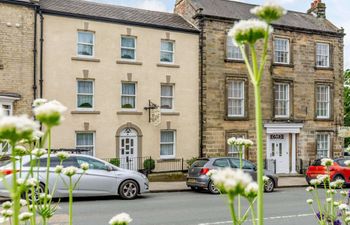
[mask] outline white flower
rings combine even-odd
[[[341,204],[338,206],[339,210],[343,210],[342,211],[350,209],[349,208],[349,206],[348,205],[343,203],[344,204]]]
[[[350,167],[350,160],[347,160],[343,163],[347,166]]]
[[[268,29],[268,33],[272,33],[272,31],[273,31],[271,27],[267,27],[270,26],[265,22],[255,19],[251,19],[249,20],[242,20],[235,24],[231,30],[229,31],[228,36],[233,38],[235,45],[242,45],[247,43],[251,44],[255,44],[257,40],[261,39],[265,37],[267,28],[269,28]]]
[[[23,207],[27,205],[27,201],[23,199],[20,199],[20,203],[21,207]]]
[[[65,175],[70,177],[76,174],[78,170],[79,169],[73,166],[69,166],[71,167],[67,167],[62,170],[62,173]]]
[[[0,224],[2,224],[8,221],[9,219],[8,218],[0,217]]]
[[[350,216],[350,211],[346,211],[345,214],[346,216]]]
[[[23,116],[11,116],[1,117],[0,120],[0,139],[12,140],[31,139],[32,137],[33,132],[39,128],[39,124],[38,123],[31,120],[25,115],[21,115]]]
[[[346,217],[345,220],[346,223],[349,223],[350,221],[350,217]]]
[[[60,161],[62,161],[67,159],[71,156],[70,155],[68,152],[60,151],[62,152],[58,152],[54,155],[56,155],[56,157],[58,157]]]
[[[28,212],[24,212],[22,213],[18,216],[18,217],[20,221],[25,221],[30,219],[33,215],[33,213]]]
[[[18,186],[19,185],[23,185],[25,182],[26,181],[22,178],[18,178],[17,181]]]
[[[63,168],[63,166],[61,165],[57,165],[54,170],[55,173],[60,174],[62,172]]]
[[[59,102],[55,100],[53,100],[34,108],[34,113],[37,119],[41,122],[48,125],[49,126],[54,126],[59,125],[62,119],[62,114],[68,109]]]
[[[33,149],[31,153],[36,157],[39,158],[44,155],[48,153],[47,152],[46,149],[42,148],[37,148]]]
[[[340,202],[334,201],[333,204],[335,206],[339,206],[340,204]]]
[[[210,177],[214,174],[218,172],[216,171],[218,170],[212,169],[210,170],[205,174]]]
[[[43,132],[39,130],[35,130],[33,133],[33,139],[31,140],[36,141],[40,140],[40,138],[45,134]]]
[[[336,188],[338,186],[336,182],[334,181],[332,182],[330,182],[329,186],[332,188]]]
[[[45,193],[41,193],[39,196],[40,201],[41,200],[45,199]],[[46,197],[48,200],[52,199],[52,195],[48,194],[47,193]]]
[[[332,166],[334,162],[332,159],[327,158],[323,158],[322,160],[321,158],[321,165],[328,167]]]
[[[233,137],[229,139],[228,139],[227,143],[232,146],[244,146],[248,147],[253,145],[253,142],[251,140],[242,138],[237,138]]]
[[[29,178],[26,182],[26,186],[29,187],[33,187],[37,186],[38,182],[39,183],[37,179],[35,178]]]
[[[269,177],[265,176],[263,176],[263,180],[265,184],[267,182],[271,179]]]
[[[269,22],[276,20],[277,20],[284,15],[286,15],[287,12],[279,5],[275,4],[271,1],[267,1],[262,5],[251,9],[250,12],[260,18]]]
[[[126,225],[131,222],[132,222],[132,220],[129,214],[125,213],[120,213],[122,214],[119,214],[110,219],[109,224],[112,225]]]
[[[249,174],[245,173],[241,170],[234,170],[230,168],[224,168],[226,169],[219,170],[214,174],[211,177],[212,181],[213,181],[215,186],[223,192],[243,193],[246,187],[252,182],[252,178]]]
[[[334,180],[336,187],[340,187],[339,188],[343,186],[345,181],[341,179],[337,179],[335,182]]]
[[[2,216],[7,217],[11,217],[13,215],[13,211],[10,209],[4,209],[6,210],[2,210],[0,213]]]
[[[32,104],[33,107],[37,107],[44,104],[48,102],[48,101],[49,100],[45,99],[37,98],[39,99],[35,99],[33,102],[33,106]]]
[[[317,176],[317,180],[318,180],[322,183],[323,182],[331,180],[330,179],[329,175],[319,175]]]
[[[10,209],[12,206],[12,202],[8,201],[4,201],[6,202],[2,203],[2,208],[5,209]]]
[[[244,193],[247,198],[253,199],[257,196],[258,192],[258,184],[255,182],[253,182],[249,184],[248,185],[245,189]]]
[[[308,192],[310,192],[314,191],[314,187],[309,186],[309,187],[306,188],[307,193]]]
[[[18,145],[16,146],[15,146],[14,150],[16,155],[21,156],[22,156],[26,155],[28,151],[27,150],[24,146]]]
[[[326,198],[326,202],[328,203],[332,202],[332,198]]]
[[[87,163],[82,163],[80,166],[81,169],[85,171],[89,169],[89,164]]]
[[[311,199],[309,199],[305,202],[307,202],[307,204],[313,204],[313,200]]]
[[[327,190],[327,193],[330,194],[335,195],[337,192],[338,191],[334,190],[330,189],[332,190]]]
[[[347,192],[345,191],[340,191],[340,194],[343,196],[347,196]]]
[[[320,185],[321,183],[322,182],[318,179],[312,179],[311,181],[310,179],[310,184],[314,186]]]

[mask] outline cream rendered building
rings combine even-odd
[[[44,16],[43,69],[44,74],[43,97],[49,99],[56,99],[68,107],[64,122],[53,131],[53,148],[88,148],[91,154],[101,158],[123,158],[121,164],[126,157],[135,159],[134,169],[142,163],[139,157],[151,157],[159,162],[181,158],[187,159],[198,156],[199,144],[198,67],[198,31],[178,15],[95,3],[77,0],[41,0],[40,5]],[[149,122],[149,111],[144,108],[149,106],[149,100],[161,108],[161,120],[159,126]]]

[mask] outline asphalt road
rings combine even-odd
[[[74,206],[74,225],[107,225],[110,218],[118,213],[125,212],[129,213],[133,219],[132,225],[231,225],[226,196],[214,195],[207,193],[181,192],[175,192],[171,193],[149,193],[138,199],[130,201],[113,198],[115,197],[102,198],[76,199]],[[275,192],[265,194],[265,225],[297,225],[301,224],[308,225],[317,225],[309,207],[306,203],[306,199],[309,197],[304,188],[289,188],[285,189],[279,189]],[[51,224],[65,224],[67,216],[68,206],[66,200],[60,203],[61,207],[57,213]],[[252,221],[248,221],[244,224],[252,224]]]

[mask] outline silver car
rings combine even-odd
[[[221,158],[204,158],[198,159],[193,163],[189,169],[186,183],[188,187],[189,187],[193,190],[207,189],[214,194],[218,194],[219,190],[215,186],[207,174],[209,170],[214,169],[227,168],[225,167],[234,168],[239,168],[239,159],[230,157],[223,157]],[[278,177],[265,169],[264,175],[269,178],[265,183],[265,192],[272,192],[278,184]],[[253,180],[257,180],[256,166],[252,162],[243,159],[243,163],[242,168],[244,172],[248,173],[252,176]]]
[[[89,163],[89,169],[81,178],[73,194],[75,197],[98,196],[118,195],[124,199],[134,199],[140,194],[149,191],[149,182],[146,176],[138,172],[124,169],[115,166],[105,161],[86,155],[71,155],[68,159],[63,161],[63,167],[74,166],[79,168],[82,163]],[[59,164],[59,159],[53,155],[51,157],[51,165],[49,178],[50,180],[48,188],[50,194],[55,198],[68,197],[68,187],[64,184],[69,182],[68,177],[62,174],[58,175],[54,172],[54,168]],[[37,167],[34,168],[34,175],[39,174],[40,186],[35,194],[37,196],[44,191],[45,185],[47,185],[46,176],[47,156],[43,156],[38,161]],[[0,162],[0,171],[6,175],[5,178],[8,184],[11,184],[12,176],[12,165],[9,159],[3,158]],[[25,156],[23,159],[22,177],[25,177],[29,170],[30,160],[29,156]],[[0,196],[8,197],[9,193],[3,184],[3,182],[0,182]],[[73,182],[77,181],[83,171],[79,169],[77,174],[73,176]],[[54,191],[54,183],[57,178],[57,184]],[[16,168],[20,168],[18,164]]]

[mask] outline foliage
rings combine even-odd
[[[349,69],[344,72],[344,126],[350,126],[350,69]],[[345,138],[344,145],[346,147],[350,145],[350,138]]]
[[[120,159],[116,158],[112,159],[110,159],[109,162],[110,163],[118,167],[120,166]]]
[[[193,157],[193,158],[186,160],[186,163],[189,168],[198,158],[197,157]]]
[[[148,159],[146,159],[143,164],[145,169],[148,171],[151,171],[155,169],[155,160],[154,160],[150,158]]]

